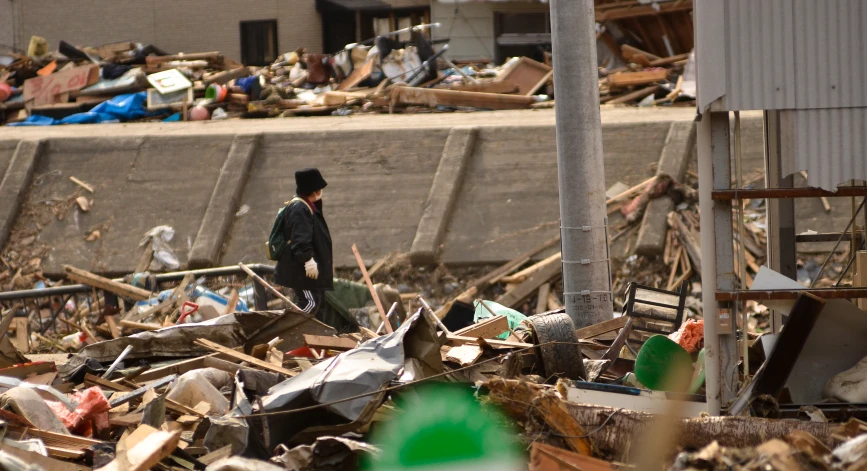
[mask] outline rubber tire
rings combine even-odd
[[[581,349],[573,321],[566,313],[551,313],[535,315],[528,318],[533,328],[533,334],[537,344],[543,344],[549,342],[566,342],[562,344],[545,345],[537,348],[536,353],[543,367],[545,377],[554,382],[558,376],[576,380],[585,380],[586,376]]]

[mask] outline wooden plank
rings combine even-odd
[[[534,85],[525,93],[525,96],[531,96],[535,95],[537,91],[541,88],[547,83],[552,80],[553,74],[553,69],[546,74]]]
[[[517,84],[519,88],[517,95],[529,96],[534,89],[538,87],[540,82],[554,70],[551,67],[545,64],[526,57],[521,57],[514,65],[498,79]]]
[[[71,181],[90,193],[94,193],[94,190],[92,186],[75,177],[76,176],[70,176],[69,178]]]
[[[446,360],[457,363],[462,367],[468,366],[473,364],[482,356],[483,351],[482,347],[474,345],[462,345],[460,346],[452,347],[446,355]]]
[[[15,329],[15,339],[10,338],[16,349],[23,353],[29,353],[29,327],[28,318],[24,317],[15,317],[13,320],[13,325]]]
[[[546,283],[539,287],[537,298],[537,301],[535,309],[535,314],[539,314],[543,313],[547,311],[548,297],[551,287],[551,283]]]
[[[114,315],[107,315],[104,316],[110,332],[113,339],[121,338],[121,332]]]
[[[653,85],[626,94],[602,100],[606,104],[624,104],[636,100],[642,99],[656,91],[660,87],[657,85]]]
[[[513,342],[490,339],[480,339],[476,337],[459,336],[459,335],[450,334],[447,337],[449,345],[456,346],[464,345],[468,344],[473,345],[487,344],[495,348],[529,348],[534,346],[533,344],[517,342]]]
[[[454,335],[477,338],[494,338],[509,330],[508,321],[505,316],[500,315],[492,318],[485,319],[480,322],[461,329],[454,332]]]
[[[254,272],[243,263],[239,263],[239,267],[249,276],[262,285],[267,290],[280,299],[298,313],[305,314],[302,310],[278,290]]]
[[[143,416],[143,413],[134,413],[116,417],[109,417],[109,424],[112,426],[120,426],[124,427],[137,426],[141,423],[141,420]]]
[[[365,80],[372,74],[375,64],[373,60],[368,60],[360,67],[356,68],[338,85],[337,90],[340,91],[344,91],[356,87]]]
[[[47,457],[37,453],[21,449],[7,445],[0,445],[0,451],[8,454],[20,459],[26,463],[41,468],[39,469],[54,471],[90,471],[92,468]]]
[[[392,89],[392,99],[395,104],[414,105],[423,105],[432,107],[441,106],[456,106],[498,110],[519,109],[525,109],[535,102],[535,98],[517,95],[456,91],[440,89],[426,89],[400,86]]]
[[[125,328],[142,330],[147,331],[154,331],[163,328],[163,326],[159,324],[145,323],[134,322],[126,320],[122,320],[120,323],[121,326]]]
[[[359,342],[346,338],[322,336],[305,334],[303,336],[306,345],[311,348],[316,348],[343,351],[356,348]]]
[[[617,469],[609,462],[588,456],[581,455],[573,452],[537,442],[534,442],[532,448],[530,458],[530,471],[614,471]]]
[[[233,350],[213,342],[206,339],[197,339],[195,343],[216,352],[222,353],[226,355],[251,364],[265,370],[282,374],[292,377],[297,376],[296,372],[280,367],[278,367],[267,362],[256,358]]]
[[[125,456],[118,456],[114,460],[104,467],[99,469],[105,471],[145,471],[150,469],[171,453],[177,448],[181,433],[180,431],[171,433],[167,432],[158,431],[149,435],[141,442],[129,448]]]
[[[151,292],[127,284],[114,281],[68,265],[63,266],[66,275],[70,280],[96,287],[133,300],[137,301],[148,300],[151,296]]]
[[[636,72],[621,72],[607,76],[607,82],[609,87],[616,88],[644,85],[664,80],[667,78],[669,71],[665,69],[655,70]]]
[[[393,333],[393,330],[387,317],[386,312],[369,276],[363,260],[357,248],[356,244],[353,244],[351,248],[355,257],[365,282],[375,303],[381,319],[388,333]]]
[[[199,458],[198,461],[207,466],[216,461],[223,458],[230,456],[232,451],[232,445],[227,445],[207,454]]]
[[[119,397],[113,398],[110,402],[110,407],[114,408],[124,404],[136,398],[143,396],[148,390],[163,387],[167,385],[177,377],[175,375],[163,378],[152,383],[131,391]]]
[[[513,283],[517,284],[523,282],[533,274],[552,261],[561,257],[561,252],[557,252],[549,257],[518,272],[512,275],[504,276],[496,281],[509,284]]]
[[[104,443],[104,442],[77,436],[52,432],[30,427],[27,428],[9,424],[6,429],[22,437],[32,437],[42,439],[46,445],[61,448],[79,450],[83,450],[93,445]]]
[[[218,354],[215,353],[178,362],[158,368],[149,370],[136,377],[136,382],[143,383],[155,380],[175,374],[180,375],[193,370],[205,367],[204,362],[206,358],[214,356]]]
[[[499,81],[488,81],[477,83],[464,84],[462,83],[451,84],[446,86],[441,86],[438,88],[458,91],[505,94],[510,94],[518,92],[518,85],[510,81],[501,80]]]
[[[562,268],[560,259],[552,259],[546,265],[536,272],[529,278],[511,290],[502,295],[494,301],[506,307],[514,308],[519,303],[536,291],[541,285],[550,281],[561,273]]]
[[[107,389],[111,391],[122,392],[129,392],[133,390],[131,387],[121,384],[90,374],[86,374],[84,383],[88,385],[99,386],[100,388]]]
[[[627,316],[621,316],[619,317],[608,320],[586,327],[576,330],[576,333],[579,339],[588,339],[610,332],[621,329],[627,324]]]

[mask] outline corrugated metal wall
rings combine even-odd
[[[832,109],[786,110],[780,112],[781,151],[782,161],[781,169],[784,176],[805,169],[809,174],[808,184],[834,191],[838,185],[847,182],[852,179],[863,180],[867,179],[867,108],[836,108]]]
[[[696,41],[699,60],[699,109],[704,110],[713,103],[712,110],[806,109],[860,107],[867,106],[867,61],[864,56],[867,34],[867,0],[695,0]]]

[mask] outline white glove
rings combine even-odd
[[[306,262],[305,262],[304,266],[306,273],[306,277],[313,279],[318,279],[319,274],[317,262],[312,258]]]

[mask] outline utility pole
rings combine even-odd
[[[605,201],[605,184],[598,88],[595,18],[593,0],[550,0],[553,50],[556,128],[564,297],[567,313],[574,321],[576,328],[588,326],[611,318],[613,309],[607,231],[607,217]]]

